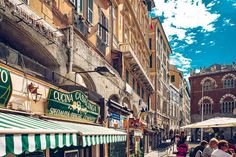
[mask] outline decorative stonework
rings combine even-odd
[[[214,79],[211,77],[206,77],[201,80],[201,85],[202,85],[206,82],[204,81],[210,80],[210,82],[214,83],[214,87],[217,87],[217,83],[216,83],[215,79]]]
[[[204,100],[209,100],[212,105],[214,102],[212,98],[208,96],[205,96],[203,97],[198,101],[198,105],[201,105]]]
[[[233,78],[233,80],[236,80],[236,76],[233,74],[229,73],[225,75],[224,75],[222,79],[222,81],[226,80],[228,78]]]
[[[220,104],[223,104],[225,98],[230,97],[234,100],[235,103],[236,101],[236,97],[234,95],[230,94],[225,94],[220,100]]]

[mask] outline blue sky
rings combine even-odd
[[[190,69],[194,69],[198,72],[201,67],[207,67],[211,65],[216,63],[221,64],[231,64],[233,61],[236,62],[236,0],[155,0],[156,6],[155,10],[154,8],[151,16],[159,16],[162,22],[163,27],[168,37],[173,53],[171,56],[171,63],[176,65],[184,74],[185,78],[189,77]]]

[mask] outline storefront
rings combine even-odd
[[[138,119],[130,118],[129,121],[129,156],[132,157],[137,157],[135,156],[143,157],[144,155],[144,143],[145,143],[143,131],[143,127],[141,121]]]
[[[48,84],[38,79],[34,79],[28,76],[26,83],[21,83],[25,81],[25,76],[16,70],[10,68],[10,73],[7,69],[7,66],[2,67],[0,63],[0,102],[1,106],[0,111],[0,156],[34,156],[71,157],[88,157],[92,156],[97,157],[104,156],[103,145],[113,143],[126,142],[126,133],[115,129],[102,127],[98,122],[98,118],[100,115],[100,104],[89,100],[87,95],[80,91],[67,92],[63,90],[57,90],[53,85],[46,86]],[[28,94],[23,95],[19,89],[26,89],[28,88]],[[40,95],[41,100],[32,100],[37,94]],[[19,105],[20,107],[16,108],[12,105]],[[25,104],[28,108],[24,108]]]
[[[127,132],[128,126],[128,119],[130,114],[132,114],[131,109],[130,111],[127,107],[123,107],[116,102],[112,100],[109,100],[108,104],[109,108],[108,110],[109,116],[109,128],[114,128],[123,132]],[[124,142],[110,143],[109,146],[109,157],[123,157],[127,156],[127,141],[122,141]]]

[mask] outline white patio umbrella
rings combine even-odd
[[[236,118],[222,117],[217,117],[213,118],[207,120],[203,120],[205,121],[195,123],[181,127],[181,128],[185,129],[190,128],[206,128],[221,127],[232,127],[236,126]]]

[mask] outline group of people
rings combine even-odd
[[[193,151],[190,153],[190,157],[236,157],[236,146],[233,144],[225,140],[217,140],[216,138],[212,138],[209,142],[203,140],[199,145],[195,147]],[[182,133],[178,136],[177,137],[177,157],[186,157],[186,156],[188,153],[188,146],[186,143],[186,136],[181,132]]]
[[[235,154],[236,148],[233,144],[229,144],[228,141],[224,140],[222,140],[218,141],[216,138],[212,138],[209,142],[203,140],[198,146],[194,148],[193,152],[192,152],[190,157],[235,157]]]

